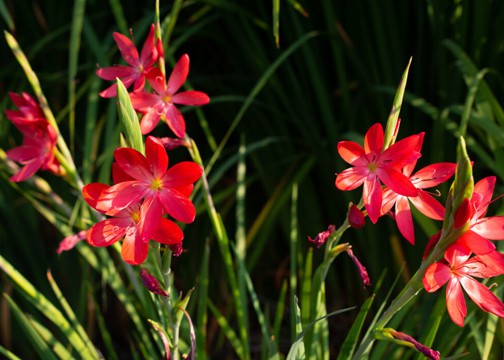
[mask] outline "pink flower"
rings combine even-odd
[[[158,213],[158,208],[178,221],[189,223],[195,219],[195,209],[188,197],[192,191],[193,185],[200,177],[203,171],[200,165],[193,162],[181,162],[168,169],[168,156],[161,142],[156,138],[149,136],[146,141],[146,156],[133,149],[127,148],[120,148],[114,151],[114,155],[116,162],[114,180],[116,184],[104,190],[97,201],[96,209],[110,215],[127,208],[131,205],[138,203],[143,197],[144,201],[142,205],[146,211],[145,216],[150,218],[150,212]]]
[[[127,37],[117,32],[113,33],[113,37],[120,51],[123,58],[129,65],[116,65],[99,69],[96,72],[99,77],[105,80],[114,81],[118,78],[123,82],[126,88],[130,87],[133,83],[133,91],[139,91],[143,89],[145,84],[145,76],[152,68],[158,57],[158,48],[155,44],[155,27],[152,23],[149,33],[145,42],[140,55],[132,41]],[[116,83],[99,93],[101,97],[108,98],[117,96]]]
[[[362,280],[364,287],[372,285],[371,284],[370,279],[367,270],[353,253],[353,252],[349,246],[346,250],[347,253],[350,257],[354,263],[358,270],[360,276]]]
[[[417,196],[418,192],[409,179],[400,170],[405,166],[418,159],[421,155],[417,150],[417,145],[423,135],[413,135],[399,141],[383,151],[384,137],[382,126],[377,122],[367,132],[364,139],[364,148],[355,142],[349,141],[341,141],[338,145],[338,151],[342,159],[354,167],[345,170],[338,174],[335,183],[336,187],[341,190],[352,190],[363,184],[363,201],[369,217],[374,224],[381,214],[382,200],[382,194],[381,181],[397,194],[412,197]]]
[[[411,176],[417,162],[416,160],[402,168],[403,174],[408,177],[413,185],[418,191],[418,195],[413,197],[406,196],[395,193],[392,189],[388,188],[383,189],[383,198],[381,211],[382,215],[388,213],[395,204],[395,209],[394,216],[399,230],[404,237],[414,246],[415,240],[413,222],[410,206],[410,201],[421,213],[430,218],[437,220],[444,220],[444,207],[427,192],[422,189],[434,187],[448,180],[454,173],[456,168],[456,164],[446,162],[433,164],[423,168]],[[417,151],[421,150],[423,139],[423,132],[417,145]]]
[[[77,244],[79,242],[85,239],[86,239],[87,234],[87,230],[83,230],[77,233],[66,237],[61,241],[57,250],[56,249],[57,254],[61,254],[64,251],[68,251],[74,248]]]
[[[198,91],[188,91],[178,92],[178,91],[187,78],[189,70],[189,56],[186,54],[179,60],[166,83],[165,77],[158,68],[151,69],[147,75],[147,79],[156,93],[139,92],[131,93],[130,97],[134,108],[144,114],[140,123],[142,134],[147,134],[153,130],[159,121],[160,118],[166,121],[169,127],[177,137],[182,138],[185,136],[185,120],[175,104],[196,106],[208,104],[210,100],[205,93]]]
[[[145,261],[149,248],[148,243],[151,239],[162,244],[173,245],[181,243],[183,239],[183,232],[174,222],[162,217],[162,210],[159,203],[155,202],[147,202],[140,199],[130,203],[125,208],[116,211],[111,209],[104,211],[98,208],[99,200],[102,194],[110,188],[108,185],[99,183],[93,183],[86,185],[83,189],[83,195],[88,204],[95,209],[105,214],[113,216],[97,223],[89,229],[86,235],[86,239],[90,245],[100,247],[109,246],[124,238],[122,245],[121,252],[123,259],[128,263],[134,265],[138,265]]]
[[[495,259],[499,259],[490,266],[487,265],[488,261],[483,262],[479,256],[470,257],[472,253],[465,248],[456,243],[449,246],[444,256],[444,260],[439,262],[434,263],[427,268],[423,278],[423,284],[426,291],[433,292],[447,284],[446,293],[447,310],[454,323],[460,326],[464,326],[464,320],[467,313],[466,304],[462,288],[469,296],[483,311],[492,313],[500,317],[504,317],[504,304],[485,286],[472,277],[487,278],[504,274],[504,266],[502,262],[502,254],[495,252]]]
[[[59,162],[54,156],[58,135],[56,131],[45,118],[41,109],[37,102],[31,96],[26,93],[19,95],[14,93],[10,93],[10,97],[19,110],[6,110],[6,116],[23,135],[23,144],[7,151],[7,155],[10,159],[19,163],[24,166],[20,171],[10,178],[11,181],[18,182],[23,181],[31,177],[39,170],[48,170],[58,175],[63,174]]]

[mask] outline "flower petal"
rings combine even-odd
[[[382,194],[382,204],[381,215],[384,215],[388,213],[396,203],[397,199],[402,196],[394,192],[389,188],[388,187],[383,189]]]
[[[384,140],[383,129],[380,123],[376,123],[370,127],[366,133],[364,139],[364,150],[366,154],[373,153],[381,153],[383,148]]]
[[[443,206],[434,198],[429,194],[422,190],[418,190],[418,196],[409,198],[409,199],[413,204],[421,213],[430,218],[436,220],[444,220],[444,214],[445,210]]]
[[[152,68],[146,75],[147,79],[149,83],[155,91],[158,94],[163,97],[165,96],[167,91],[166,88],[165,76],[164,75],[159,68],[155,67],[157,68]]]
[[[371,180],[366,178],[364,182],[363,193],[363,198],[365,207],[369,217],[372,222],[376,223],[381,214],[382,198],[382,193],[381,184],[376,177]]]
[[[492,240],[504,240],[504,216],[492,216],[494,217],[489,217],[478,220],[474,226],[471,226],[471,230],[483,237]]]
[[[193,203],[189,199],[185,197],[177,191],[173,189],[167,189],[162,191],[159,198],[163,206],[164,211],[175,219],[182,222],[187,223],[193,222],[195,217],[196,213]]]
[[[167,170],[162,180],[163,187],[175,188],[182,187],[195,183],[202,176],[203,170],[201,166],[194,162],[189,161],[185,161],[177,164]]]
[[[376,173],[382,182],[392,190],[398,194],[404,196],[413,197],[418,195],[418,190],[414,187],[409,178],[397,170],[391,168],[385,167],[381,167],[377,169]]]
[[[143,181],[149,183],[152,179],[153,176],[150,168],[150,164],[143,154],[131,148],[126,148],[122,147],[124,148],[119,148],[114,151],[114,157],[118,165],[126,174],[130,176],[136,180]]]
[[[366,168],[354,167],[352,168],[346,169],[337,175],[335,182],[335,186],[340,190],[349,191],[354,189],[360,186],[364,181],[366,177],[369,172]]]
[[[451,276],[450,268],[446,264],[442,262],[435,262],[428,267],[423,277],[423,285],[426,291],[431,293],[436,291],[446,284],[450,280]]]
[[[456,243],[465,247],[476,254],[481,255],[487,254],[495,250],[495,246],[492,242],[470,230],[464,233],[456,242]]]
[[[184,54],[179,60],[176,65],[169,77],[167,87],[167,92],[171,94],[175,94],[186,80],[188,75],[189,69],[189,64],[190,62],[188,54]]]
[[[190,90],[191,91],[186,91],[175,94],[172,98],[172,103],[177,104],[195,106],[199,106],[209,104],[210,100],[209,96],[205,93],[200,91]]]
[[[111,218],[99,222],[89,229],[87,233],[86,239],[90,245],[102,247],[103,246],[109,246],[113,244],[119,240],[124,237],[127,227],[134,225],[133,221],[129,218]]]
[[[146,157],[150,165],[150,169],[155,178],[159,178],[164,175],[168,167],[168,162],[169,162],[167,153],[163,145],[160,140],[152,136],[148,136],[146,140],[145,147]]]
[[[154,235],[157,232],[161,222],[162,216],[162,207],[157,197],[147,197],[143,202],[140,209],[140,219],[137,223],[137,227],[139,232],[138,236],[141,241],[148,242]]]
[[[352,165],[357,166],[359,165],[364,166],[366,163],[366,155],[364,149],[360,145],[355,142],[351,141],[340,141],[337,146],[337,149],[339,154],[343,160]]]
[[[418,142],[423,138],[422,133],[416,135],[412,135],[406,138],[400,140],[395,143],[385,150],[382,154],[380,160],[382,164],[386,164],[397,169],[401,169],[405,166],[415,161],[421,157],[421,153],[417,149]]]
[[[464,319],[467,315],[467,311],[466,304],[463,292],[459,282],[457,278],[453,277],[448,283],[446,291],[446,295],[447,309],[450,316],[453,322],[458,325],[462,327],[464,326]]]
[[[96,75],[105,80],[114,81],[118,78],[122,79],[128,77],[132,77],[132,79],[136,78],[138,75],[137,71],[133,68],[129,66],[121,65],[113,65],[115,66],[101,68],[96,71]],[[133,82],[131,80],[130,84]],[[127,85],[124,86],[128,87]]]
[[[84,200],[93,208],[96,209],[97,203],[98,200],[103,191],[109,188],[109,186],[105,184],[101,183],[90,183],[83,187],[82,192]]]
[[[440,163],[432,164],[423,168],[410,177],[410,179],[416,188],[420,189],[429,188],[433,187],[445,182],[455,173],[456,165],[455,163],[444,162]]]
[[[174,133],[177,137],[182,138],[185,136],[185,121],[182,115],[178,109],[173,105],[168,105],[165,115],[166,115],[166,121],[169,127]]]
[[[152,110],[147,111],[140,121],[140,126],[142,135],[145,135],[150,133],[155,128],[159,121],[160,117],[160,116],[154,109],[150,109]]]
[[[119,49],[124,60],[129,64],[133,66],[137,65],[139,61],[139,57],[137,49],[129,38],[117,32],[113,32],[113,37]]]
[[[108,215],[113,215],[120,211],[137,202],[148,193],[148,186],[137,181],[124,181],[126,182],[121,182],[110,187],[102,192],[96,204],[96,209]]]
[[[132,265],[139,265],[144,262],[147,257],[149,247],[147,242],[142,241],[135,233],[130,236],[126,236],[124,240],[122,245],[121,252],[123,259],[128,263]]]
[[[481,218],[485,214],[489,204],[490,204],[494,189],[496,181],[496,176],[490,176],[485,178],[484,178],[477,182],[474,187],[473,198],[471,199],[476,209],[475,219]]]
[[[121,182],[130,181],[136,181],[132,177],[125,173],[119,165],[115,162],[113,163],[112,164],[112,177],[114,184],[117,184]]]
[[[179,226],[174,223],[173,221],[163,218],[157,231],[155,235],[153,236],[154,240],[162,244],[170,245],[174,245],[183,241],[184,235],[182,231]]]
[[[504,305],[501,300],[494,295],[486,286],[468,276],[466,276],[459,279],[464,289],[471,299],[484,311],[492,313],[502,318],[504,317]]]
[[[408,199],[407,197],[402,197],[402,196],[397,199],[396,203],[395,212],[395,217],[398,228],[402,235],[413,245],[415,244],[415,239],[413,221]]]
[[[155,25],[151,24],[150,30],[148,35],[144,43],[140,56],[140,62],[143,66],[145,68],[149,66],[152,66],[156,59],[157,55],[157,51],[155,47]]]

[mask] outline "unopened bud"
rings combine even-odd
[[[167,297],[168,295],[167,291],[163,289],[160,285],[158,280],[145,269],[141,269],[141,278],[142,282],[147,289],[151,292],[155,294],[160,295]]]
[[[365,218],[364,214],[358,207],[353,204],[351,204],[351,205],[348,212],[348,219],[349,223],[353,228],[358,229],[362,228],[365,224]]]

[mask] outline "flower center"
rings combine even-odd
[[[139,211],[134,211],[131,215],[132,220],[137,224],[140,220],[141,216],[140,218],[140,211],[138,210]]]
[[[368,164],[368,168],[370,172],[375,172],[377,170],[378,166],[376,163],[372,162]]]
[[[165,94],[163,98],[163,101],[166,103],[170,103],[172,102],[172,98],[171,95],[167,94]]]
[[[162,183],[160,179],[154,179],[151,184],[150,188],[153,190],[154,190],[158,191],[162,189]]]

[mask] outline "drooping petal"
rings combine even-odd
[[[130,148],[119,148],[114,151],[114,157],[119,167],[127,174],[133,178],[137,180],[146,182],[150,182],[152,178],[152,174],[149,161],[141,153],[134,149]]]
[[[436,291],[446,284],[450,280],[451,276],[450,268],[446,264],[442,262],[435,262],[428,267],[423,277],[423,286],[426,291],[431,293]]]
[[[380,179],[385,185],[398,194],[403,196],[414,197],[418,195],[418,191],[407,177],[399,171],[393,168],[383,167],[379,167],[376,172]]]
[[[109,246],[113,244],[119,240],[124,237],[127,227],[134,224],[130,218],[111,218],[99,222],[89,229],[87,233],[86,239],[90,245],[102,247],[103,246]]]
[[[492,242],[470,230],[464,233],[456,242],[456,243],[465,247],[471,251],[476,254],[481,255],[487,254],[495,250],[495,246]]]
[[[373,180],[367,179],[364,180],[363,195],[364,204],[370,219],[375,224],[381,214],[382,198],[382,192],[381,185],[377,177]]]
[[[433,197],[425,191],[419,190],[418,192],[418,196],[409,198],[413,204],[421,213],[430,218],[436,220],[444,220],[444,214],[445,210],[443,206]]]
[[[185,197],[174,189],[166,189],[160,193],[159,198],[163,206],[164,211],[175,219],[185,223],[189,223],[193,222],[195,217],[196,213],[193,203],[189,199]]]
[[[169,162],[167,153],[164,147],[160,141],[156,138],[152,136],[148,136],[146,140],[145,146],[146,158],[150,164],[150,169],[153,175],[157,179],[164,175],[168,167],[168,162]]]
[[[134,233],[129,236],[126,236],[122,244],[121,253],[124,260],[128,263],[132,265],[139,265],[144,262],[147,256],[148,252],[148,242],[145,242],[138,238],[135,233]]]
[[[462,285],[466,292],[472,300],[474,302],[483,310],[494,314],[502,318],[504,317],[504,305],[500,299],[495,296],[486,286],[468,276],[459,279]]]
[[[206,105],[210,102],[210,98],[207,94],[200,91],[190,90],[191,91],[186,91],[175,94],[172,98],[172,102],[175,104],[187,105],[196,106]]]
[[[494,217],[489,217],[478,220],[475,225],[471,226],[471,230],[481,236],[490,240],[504,240],[504,216],[492,216]]]
[[[185,121],[182,115],[178,109],[173,105],[168,105],[165,115],[166,117],[166,121],[169,127],[174,133],[177,137],[182,138],[185,136]]]
[[[119,49],[124,60],[129,64],[133,66],[137,65],[139,61],[139,57],[138,52],[135,46],[129,38],[117,32],[113,32],[113,37]]]
[[[340,190],[349,191],[355,189],[361,185],[364,181],[369,171],[366,168],[355,167],[346,169],[337,175],[335,182],[335,186]]]
[[[177,164],[167,170],[162,182],[163,187],[175,188],[182,187],[195,183],[202,176],[203,170],[201,166],[194,162],[189,161],[185,161]]]
[[[189,69],[189,64],[190,62],[188,54],[184,54],[179,60],[176,65],[171,74],[168,80],[167,88],[167,92],[171,94],[175,94],[186,80],[188,75]]]
[[[340,141],[337,146],[338,152],[342,159],[348,163],[355,166],[361,165],[365,165],[366,162],[364,149],[360,145],[355,142],[351,141]]]
[[[464,320],[467,314],[466,304],[463,292],[459,282],[457,278],[453,277],[448,283],[446,291],[446,295],[447,309],[450,316],[453,322],[462,328],[464,325]]]
[[[397,200],[395,210],[395,217],[398,228],[402,235],[413,245],[415,244],[415,239],[413,221],[411,212],[408,200],[408,198],[400,196]]]
[[[373,153],[379,153],[383,150],[384,138],[383,129],[380,123],[376,123],[370,127],[366,133],[364,139],[364,150],[366,154]]]
[[[433,187],[445,182],[455,173],[456,165],[455,163],[443,162],[429,165],[423,168],[410,177],[410,179],[416,188],[420,189],[429,188]]]
[[[154,240],[162,244],[170,245],[174,245],[183,241],[184,235],[182,231],[179,226],[174,223],[174,222],[164,218],[161,221],[161,222],[157,232],[153,237]]]

